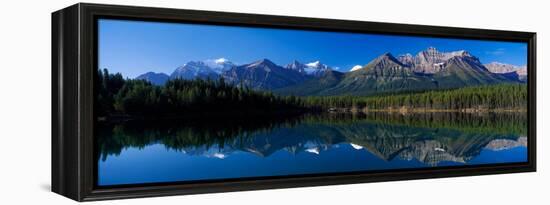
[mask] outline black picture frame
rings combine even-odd
[[[265,15],[159,8],[79,3],[52,13],[52,134],[52,191],[77,201],[83,201],[190,194],[219,192],[342,184],[449,177],[526,172],[536,172],[536,33],[479,29],[371,22]],[[232,25],[260,27],[355,32],[356,33],[376,33],[451,38],[475,39],[524,42],[528,44],[528,145],[528,163],[502,164],[461,167],[445,167],[433,169],[411,170],[400,170],[391,172],[327,175],[312,175],[292,177],[277,177],[246,180],[231,180],[200,183],[180,184],[176,183],[140,186],[99,188],[94,185],[95,164],[93,143],[94,121],[94,77],[97,67],[97,20],[102,17],[170,22],[188,22],[200,24]]]

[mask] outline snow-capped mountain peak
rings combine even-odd
[[[209,69],[208,65],[201,61],[191,61],[184,64],[184,65],[177,68],[177,70],[189,69],[190,70],[196,73],[203,72],[201,71],[207,70]]]
[[[308,74],[309,75],[317,75],[325,71],[331,70],[333,69],[328,66],[329,65],[323,64],[318,60],[316,61],[305,64],[304,72]]]
[[[327,70],[331,68],[328,65],[324,64],[323,64],[318,60],[316,61],[305,64],[308,68],[314,68],[316,69]]]
[[[350,72],[358,70],[364,67],[360,65],[356,65],[354,66],[350,69]]]
[[[170,77],[173,79],[175,78],[188,79],[202,78],[204,79],[209,78],[213,78],[217,75],[215,70],[202,61],[190,61],[179,67],[172,73]]]
[[[223,64],[227,62],[231,62],[225,58],[221,57],[223,58],[216,59],[213,61],[217,64]]]
[[[478,59],[465,50],[461,50],[446,52],[442,52],[434,47],[428,47],[427,49],[419,52],[414,56],[408,53],[398,56],[398,60],[403,64],[408,67],[409,67],[414,71],[418,73],[436,73],[440,71],[444,66],[447,61],[455,57],[468,58],[474,61],[478,61]]]
[[[465,50],[457,50],[459,51],[454,51],[446,53],[443,54],[447,55],[447,58],[450,58],[456,56],[471,56],[469,52]]]
[[[327,65],[321,63],[319,60],[304,64],[296,60],[295,59],[292,63],[288,64],[285,68],[297,71],[303,74],[316,76],[321,74],[326,71],[331,70],[333,69]]]
[[[304,70],[307,66],[296,60],[295,59],[292,63],[288,64],[287,64],[285,68],[289,69],[294,70],[300,73],[305,73],[305,70]]]
[[[236,65],[227,59],[222,57],[223,58],[204,60],[205,64],[209,67],[215,72],[219,74],[230,69]]]
[[[306,66],[311,67],[319,67],[320,63],[320,62],[318,59],[317,61],[311,62],[306,64]]]

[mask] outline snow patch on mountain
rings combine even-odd
[[[306,65],[306,69],[305,67],[304,70],[307,74],[311,75],[315,75],[318,73],[330,70],[332,69],[328,66],[329,65],[323,64],[318,60],[316,61],[305,64]]]
[[[236,65],[227,59],[222,57],[223,58],[213,59],[209,59],[204,61],[205,64],[209,67],[215,72],[219,74],[220,74],[230,69]]]
[[[228,60],[227,59],[222,57],[222,58],[217,59],[213,60],[216,61],[214,62],[218,64],[222,64],[230,61]]]
[[[206,78],[211,78],[218,74],[217,73],[213,68],[212,68],[202,61],[191,61],[187,63],[186,63],[182,66],[178,67],[171,75],[170,77],[173,79],[178,78],[185,79]]]
[[[447,61],[454,57],[469,57],[477,59],[468,52],[464,50],[453,51],[449,52],[441,52],[434,47],[430,47],[425,50],[420,52],[414,56],[408,53],[398,56],[399,61],[406,66],[411,68],[414,72],[421,73],[436,73],[440,71],[445,65]]]
[[[292,63],[288,64],[285,68],[297,71],[300,73],[308,75],[318,76],[325,72],[333,69],[327,65],[320,62],[319,60],[312,62],[304,64],[296,60],[295,59]]]
[[[320,62],[321,61],[316,61],[308,63],[307,62],[306,66],[311,67],[319,67],[321,65]]]
[[[355,70],[359,70],[364,67],[360,65],[356,65],[354,66],[350,69],[350,72],[357,71]]]
[[[320,152],[319,148],[315,147],[311,148],[309,148],[305,150],[307,152],[319,155],[320,153]]]
[[[349,144],[355,149],[358,150],[363,149],[363,146],[354,144],[352,143]]]

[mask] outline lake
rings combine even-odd
[[[389,113],[365,113],[361,114],[326,114],[263,118],[239,117],[228,118],[220,117],[212,117],[205,119],[192,119],[148,122],[144,121],[102,122],[97,124],[95,143],[97,163],[97,184],[101,186],[172,182],[190,182],[200,180],[233,179],[238,178],[371,171],[386,171],[402,169],[523,162],[527,162],[527,119],[525,113],[421,113],[411,114]]]

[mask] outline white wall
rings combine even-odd
[[[260,204],[399,204],[419,203],[432,204],[525,204],[549,201],[550,168],[547,159],[550,140],[545,139],[550,133],[548,115],[550,111],[547,106],[550,102],[550,84],[546,78],[550,77],[549,62],[544,58],[549,55],[543,50],[550,48],[548,39],[550,28],[546,19],[550,19],[548,7],[543,0],[509,0],[491,1],[471,0],[449,1],[436,0],[426,1],[397,0],[359,1],[343,0],[325,1],[317,0],[308,2],[296,0],[247,1],[243,0],[220,1],[208,0],[183,1],[171,0],[157,1],[137,0],[100,0],[93,3],[104,3],[253,13],[404,23],[528,31],[538,32],[538,159],[538,173],[531,173],[406,181],[350,185],[317,187],[168,197],[97,202],[97,204]],[[50,31],[50,13],[77,2],[64,0],[40,1],[20,1],[1,1],[0,23],[0,136],[2,143],[0,147],[0,204],[25,204],[29,203],[68,204],[73,202],[50,192]]]

